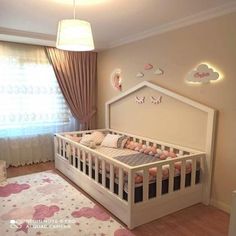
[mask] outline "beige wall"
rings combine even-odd
[[[196,149],[203,151],[205,150],[206,129],[207,121],[207,113],[202,111],[154,90],[150,88],[145,87],[110,105],[110,128],[150,138],[152,138],[179,145]],[[162,96],[162,103],[158,105],[152,104],[150,101],[150,96],[157,97]],[[145,103],[141,104],[137,104],[135,101],[135,96],[141,97],[145,95]]]
[[[151,63],[155,66],[161,67],[165,72],[163,76],[156,76],[150,71],[146,73],[144,79],[152,82],[185,96],[219,110],[217,129],[216,146],[214,164],[214,173],[212,187],[212,202],[222,208],[227,210],[231,201],[231,194],[232,190],[236,189],[236,78],[235,74],[236,70],[236,12],[228,15],[190,26],[126,45],[105,51],[98,54],[98,128],[104,127],[104,109],[106,101],[119,94],[119,92],[112,89],[110,82],[110,73],[116,68],[122,68],[123,86],[124,91],[144,80],[136,78],[137,72],[142,71],[144,63]],[[187,72],[202,62],[208,62],[220,70],[223,74],[224,78],[218,82],[204,85],[193,85],[187,84],[184,80]],[[131,106],[129,117],[135,120],[137,119]],[[118,112],[120,109],[120,117],[123,112],[121,106],[116,112],[116,117],[119,116]],[[155,136],[155,133],[147,133],[144,135]],[[204,135],[204,131],[199,129],[199,133]],[[126,129],[135,129],[127,125]],[[147,120],[150,126],[150,116]],[[179,142],[175,137],[174,142]],[[186,131],[189,129],[185,126]],[[139,129],[135,131],[138,133]]]

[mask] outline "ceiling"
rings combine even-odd
[[[91,23],[93,32],[96,50],[100,50],[113,47],[164,32],[170,30],[178,28],[198,22],[235,11],[236,11],[236,0],[76,0],[76,18],[87,20]],[[0,0],[0,40],[49,45],[54,46],[56,38],[57,26],[59,20],[73,17],[73,0]]]

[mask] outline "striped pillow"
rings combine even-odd
[[[117,148],[119,148],[123,149],[125,146],[125,145],[127,142],[129,138],[130,137],[128,137],[124,135],[125,136],[122,136],[118,139],[117,144]]]
[[[90,143],[93,142],[93,139],[91,135],[89,133],[88,135],[84,135],[80,141],[81,144],[86,146],[90,146]]]
[[[99,131],[94,131],[91,135],[92,138],[96,145],[100,145],[104,139],[104,137],[105,137],[103,133]]]

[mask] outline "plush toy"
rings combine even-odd
[[[135,182],[136,184],[144,182],[143,181],[143,176],[142,176],[138,174],[136,174],[135,177]]]
[[[137,143],[137,144],[134,150],[136,151],[140,151],[142,148],[142,144],[141,143]]]
[[[152,146],[150,151],[149,154],[149,155],[153,155],[154,156],[157,152],[155,147],[153,146]]]
[[[131,145],[130,148],[131,150],[135,150],[135,149],[137,145],[137,143],[133,141],[131,141],[130,144]]]
[[[151,168],[149,170],[149,175],[153,177],[156,177],[157,172],[157,168],[155,167]]]
[[[164,160],[168,157],[163,153],[162,153],[159,158],[162,160]]]
[[[176,156],[177,155],[173,152],[171,150],[168,154],[168,157],[175,158]]]
[[[163,150],[163,154],[167,156],[168,156],[169,152],[165,150]]]
[[[144,153],[145,149],[146,151],[147,146],[146,145],[142,145],[142,149],[141,147],[140,152]]]
[[[133,141],[129,141],[127,145],[127,148],[133,150],[135,149],[135,142]]]
[[[181,169],[181,162],[176,162],[174,163],[175,169],[176,169],[180,171]]]
[[[144,154],[149,154],[151,151],[151,146],[147,146],[145,150],[144,149]]]
[[[168,165],[164,165],[162,168],[162,178],[164,179],[168,177],[169,175],[169,170]]]

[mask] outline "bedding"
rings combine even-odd
[[[89,147],[91,142],[93,142],[93,138],[92,135],[88,134],[89,135],[85,135],[81,138],[80,142],[81,144],[86,146]]]
[[[113,148],[118,148],[118,140],[122,137],[121,135],[107,134],[101,144],[101,146],[103,146]]]
[[[159,161],[161,161],[161,159],[154,156],[145,154],[140,152],[125,148],[123,149],[114,148],[106,147],[100,145],[96,147],[96,151],[104,155],[117,160],[121,162],[130,166],[137,166],[154,162]],[[135,181],[135,186],[138,187],[142,185],[143,181],[143,175],[142,171],[137,171],[139,172],[136,172],[134,177]],[[149,183],[152,183],[156,181],[156,176],[157,172],[156,168],[150,168],[149,171]],[[163,180],[168,179],[169,175],[169,165],[163,165],[162,170],[162,178]],[[176,162],[174,166],[175,166],[175,177],[180,175],[181,171],[181,162]],[[186,164],[186,174],[187,174],[191,173],[192,167],[192,161],[187,159]],[[105,165],[106,173],[106,177],[110,179],[110,166],[107,162]],[[118,168],[114,166],[115,181],[118,182]],[[124,172],[124,187],[127,183],[127,181],[128,177],[126,172]],[[95,168],[95,161],[93,156],[92,158],[92,165],[93,171]],[[102,173],[102,164],[103,163],[99,162],[99,172]],[[200,163],[197,163],[197,170],[201,169],[200,168]],[[88,158],[86,155],[86,162],[88,165]],[[83,163],[83,159],[81,157],[81,163]]]
[[[105,136],[102,132],[98,131],[93,131],[95,132],[92,132],[91,136],[93,141],[94,141],[96,145],[100,145],[103,141],[105,137]]]
[[[104,138],[101,145],[96,146],[96,151],[103,155],[107,156],[127,165],[132,166],[137,166],[141,165],[155,162],[167,159],[171,159],[179,156],[173,152],[168,151],[164,150],[163,151],[155,147],[156,151],[149,149],[150,146],[142,145],[149,151],[145,153],[145,149],[137,149],[136,142],[128,141],[128,136],[115,135],[108,134]],[[143,180],[143,175],[142,171],[137,171],[134,177],[135,183],[135,187],[142,186]],[[155,168],[149,168],[149,183],[153,183],[156,181],[157,169]],[[162,165],[162,180],[168,179],[169,175],[169,165]],[[180,176],[181,170],[181,162],[176,162],[174,165],[175,168],[174,173],[174,177]],[[86,141],[91,142],[92,138],[90,137],[93,135],[86,135],[81,138],[80,144],[87,146]],[[186,164],[186,174],[191,173],[192,169],[192,161],[187,159]],[[117,148],[118,140],[120,139],[125,140],[126,144],[126,148]],[[105,165],[106,173],[106,177],[110,179],[110,166],[107,162]],[[115,182],[119,183],[118,182],[118,168],[114,167]],[[127,184],[128,177],[126,172],[124,172],[124,188]],[[67,149],[68,156],[71,156],[72,152],[68,144]],[[93,171],[95,168],[95,161],[92,156],[92,165]],[[103,163],[99,162],[99,172],[102,173],[102,164]],[[200,168],[200,163],[197,163],[197,170],[201,169]],[[88,165],[88,158],[86,155],[86,162]],[[83,163],[82,157],[80,162]],[[82,142],[83,138],[85,142]],[[77,152],[77,157],[79,154]]]

